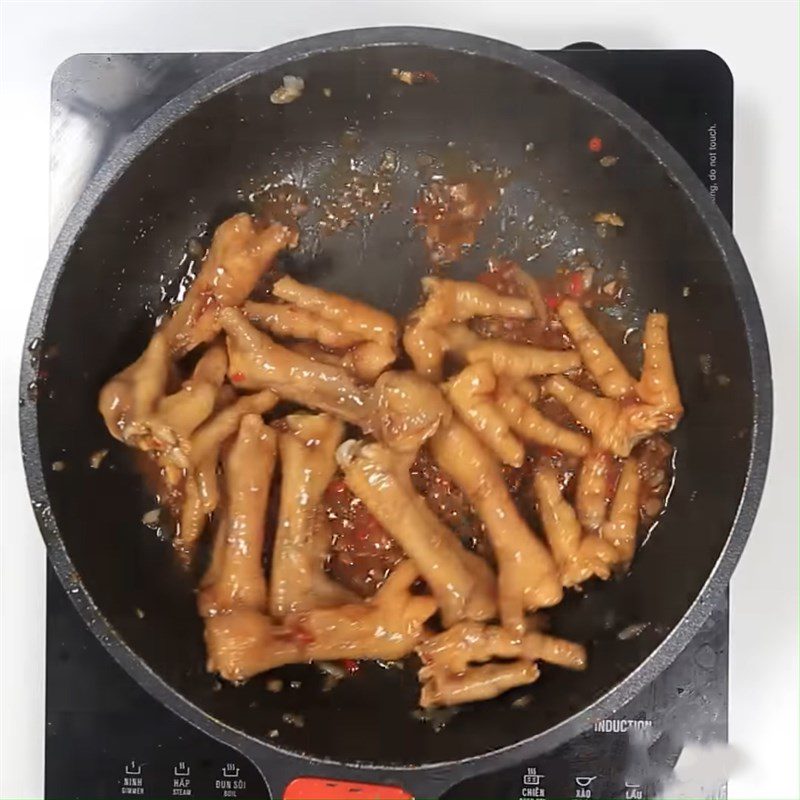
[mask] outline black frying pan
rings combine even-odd
[[[261,767],[275,796],[298,774],[399,784],[419,798],[437,796],[458,779],[511,764],[553,747],[626,702],[669,664],[703,622],[730,576],[752,524],[766,472],[771,422],[771,384],[767,342],[756,295],[731,232],[697,178],[656,131],[615,97],[547,58],[480,37],[423,29],[380,29],[338,33],[299,41],[245,58],[201,82],[151,117],[106,163],[69,218],[54,247],[32,311],[28,335],[42,340],[38,397],[26,399],[20,411],[24,456],[32,500],[57,573],[89,625],[124,668],[155,697],[201,729],[236,747]],[[102,383],[139,353],[180,274],[185,240],[247,204],[246,194],[269,175],[291,173],[314,193],[330,177],[328,164],[347,128],[357,128],[363,144],[357,156],[372,164],[388,146],[398,152],[402,166],[392,209],[372,223],[303,249],[285,265],[290,272],[401,314],[414,305],[427,264],[421,242],[405,225],[416,187],[415,160],[420,151],[447,159],[448,141],[481,162],[495,161],[514,170],[502,212],[505,255],[525,258],[538,235],[556,229],[558,237],[530,265],[533,272],[549,272],[573,247],[582,246],[593,260],[627,267],[639,308],[657,307],[670,315],[673,350],[687,413],[675,436],[677,480],[666,512],[624,581],[599,584],[566,600],[553,616],[557,632],[589,643],[591,666],[585,674],[548,670],[534,687],[461,710],[440,733],[413,718],[418,685],[413,671],[385,670],[373,663],[327,694],[314,667],[286,668],[283,678],[302,680],[302,689],[271,695],[258,678],[241,687],[223,686],[205,672],[201,625],[195,610],[192,579],[171,557],[170,545],[145,528],[140,517],[154,505],[127,453],[111,443],[95,407]],[[297,102],[278,108],[267,99],[286,73],[303,76],[307,89]],[[627,221],[622,236],[600,239],[590,218],[597,210],[615,210]],[[388,77],[393,66],[436,72],[439,84],[408,87]],[[589,136],[601,136],[606,151],[621,156],[614,168],[602,169],[586,146]],[[456,269],[459,275],[476,274],[489,253],[479,250]],[[637,621],[650,623],[638,637],[621,641],[616,633]],[[105,446],[112,449],[101,469],[91,470],[88,454]],[[36,366],[25,352],[21,386],[37,380]],[[285,711],[304,716],[302,729],[281,722]],[[522,712],[511,703],[526,690],[534,701]],[[51,471],[54,461],[66,461],[65,471]],[[532,212],[532,231],[520,224]]]

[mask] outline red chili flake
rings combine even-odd
[[[589,139],[588,143],[588,147],[591,152],[596,153],[600,152],[603,147],[603,143],[601,137],[594,136]]]
[[[347,673],[352,675],[358,672],[360,668],[359,664],[356,660],[350,659],[344,659],[342,663],[344,668],[347,672]]]
[[[559,295],[545,295],[544,298],[545,303],[550,310],[554,310],[558,307],[560,300]]]
[[[582,294],[584,290],[584,283],[582,274],[579,272],[574,272],[570,274],[569,283],[569,293],[574,296],[578,296]]]
[[[240,382],[244,381],[246,377],[243,372],[236,372],[231,375],[231,382]]]

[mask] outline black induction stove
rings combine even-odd
[[[52,571],[48,569],[45,797],[89,800],[131,796],[146,798],[268,798],[268,780],[239,752],[208,737],[154,700],[120,668],[85,626]],[[656,680],[612,718],[597,721],[593,728],[552,752],[502,772],[465,781],[446,794],[447,800],[522,800],[526,798],[670,798],[675,765],[686,746],[726,742],[728,711],[728,605],[725,599],[674,663]],[[244,54],[235,53],[78,55],[61,65],[52,82],[51,221],[55,232],[78,195],[105,158],[141,120],[200,78]],[[609,51],[587,44],[545,53],[596,81],[631,105],[661,131],[698,174],[729,221],[732,213],[732,159],[733,83],[728,67],[716,56],[706,51]],[[725,798],[724,785],[693,786],[692,798]]]

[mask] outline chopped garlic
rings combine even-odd
[[[303,78],[286,74],[283,78],[283,85],[276,89],[270,96],[270,101],[274,104],[288,104],[299,98],[302,94],[305,86]]]
[[[596,223],[604,223],[619,227],[623,227],[625,224],[621,216],[614,212],[597,212],[593,217],[593,221]]]

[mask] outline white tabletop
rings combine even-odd
[[[104,2],[45,2],[0,0],[0,69],[2,121],[0,128],[0,214],[4,232],[0,261],[5,287],[0,336],[2,387],[0,586],[0,798],[42,797],[44,725],[44,551],[28,501],[20,459],[17,426],[17,377],[28,311],[48,250],[47,214],[49,82],[55,67],[75,52],[254,50],[323,31],[386,24],[412,24],[454,28],[499,38],[533,49],[559,48],[571,42],[593,40],[611,48],[689,48],[713,50],[726,60],[735,77],[735,232],[749,264],[765,316],[770,339],[775,387],[775,431],[770,471],[758,520],[732,585],[730,750],[719,755],[719,769],[731,769],[730,798],[800,798],[798,715],[798,167],[798,9],[795,0],[602,2],[419,2],[415,0],[360,2],[274,2],[108,0]]]

